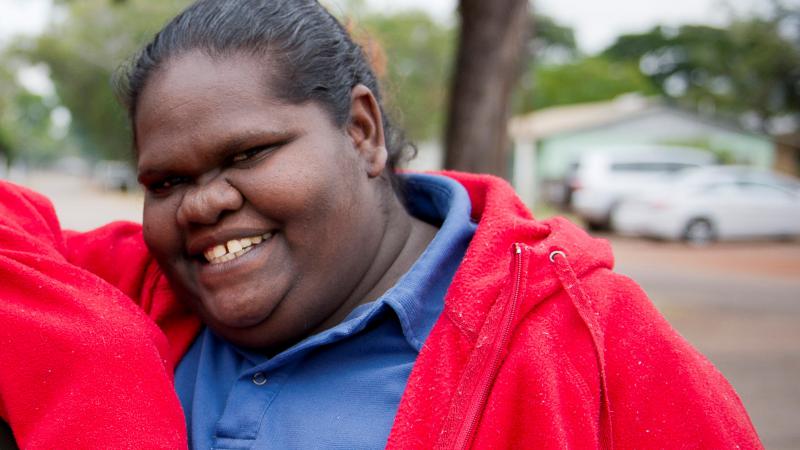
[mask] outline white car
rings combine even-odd
[[[637,193],[666,174],[673,173],[687,168],[704,166],[715,162],[715,156],[709,152],[692,148],[653,146],[633,147],[597,150],[586,153],[574,164],[567,178],[568,197],[573,211],[588,224],[590,229],[599,230],[609,228],[612,212],[626,196]]]
[[[623,234],[645,236],[673,240],[683,240],[696,244],[703,244],[719,239],[733,239],[800,236],[800,180],[751,168],[718,166],[714,167],[687,170],[670,177],[638,195],[627,199],[618,206],[611,217],[614,229]]]

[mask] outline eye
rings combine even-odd
[[[261,158],[267,155],[282,145],[282,143],[276,143],[252,148],[234,155],[230,160],[232,164],[239,164],[258,161]]]
[[[146,187],[149,192],[155,195],[161,196],[166,195],[176,187],[189,181],[188,177],[182,176],[172,176],[147,184]]]

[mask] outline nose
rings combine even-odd
[[[242,194],[223,177],[218,175],[206,181],[199,180],[185,192],[177,211],[177,221],[180,226],[185,227],[192,225],[211,225],[217,222],[224,213],[238,210],[242,207],[244,200]]]

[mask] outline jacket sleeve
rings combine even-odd
[[[114,222],[91,231],[80,233],[72,231],[64,231],[65,256],[70,263],[90,272],[119,289],[156,323],[166,336],[170,345],[167,356],[171,368],[175,366],[191,344],[200,327],[200,321],[183,304],[177,301],[165,277],[145,246],[141,225],[129,222]]]
[[[170,308],[159,303],[171,295],[147,256],[135,226],[128,224],[113,225],[85,235],[63,234],[49,202],[38,194],[8,183],[0,182],[0,346],[0,414],[11,426],[19,445],[24,448],[185,448],[187,444],[184,419],[172,383],[172,369],[175,357],[164,334],[145,312],[160,320],[170,316]],[[136,299],[145,309],[140,309],[131,299]],[[102,259],[100,249],[106,250]]]
[[[596,300],[602,328],[609,404],[615,448],[729,448],[756,449],[763,448],[745,409],[734,389],[710,361],[695,349],[673,329],[656,309],[638,285],[626,277],[603,269],[582,280],[588,296]]]

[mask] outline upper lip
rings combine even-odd
[[[231,240],[247,238],[248,237],[259,236],[275,230],[247,228],[236,228],[216,231],[195,236],[188,239],[186,247],[187,251],[190,256],[197,256],[202,254],[205,250],[218,245],[224,245]]]

